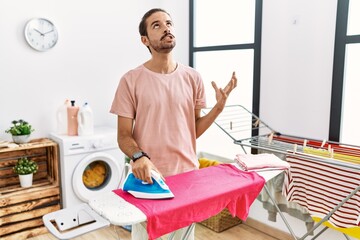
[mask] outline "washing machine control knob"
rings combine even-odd
[[[101,141],[96,141],[92,143],[92,148],[94,149],[98,149],[103,147],[103,142]]]

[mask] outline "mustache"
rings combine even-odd
[[[175,36],[174,35],[170,33],[167,33],[163,35],[160,40],[163,40],[165,37],[170,36],[173,38],[175,38]]]

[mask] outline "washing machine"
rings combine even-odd
[[[60,166],[61,198],[61,204],[63,208],[86,202],[94,196],[119,188],[124,175],[124,170],[125,156],[119,149],[117,141],[117,130],[109,127],[98,127],[94,129],[94,134],[87,136],[71,136],[55,134],[51,134],[51,138],[59,144]]]

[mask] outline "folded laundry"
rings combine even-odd
[[[267,153],[264,153],[260,154],[237,154],[234,160],[243,170],[248,171],[254,170],[269,169],[288,169],[291,167],[290,166],[287,162],[282,160],[273,154]]]

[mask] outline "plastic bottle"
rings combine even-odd
[[[70,106],[70,102],[67,98],[64,103],[58,109],[56,114],[57,126],[57,133],[62,135],[66,135],[67,133],[67,108]]]
[[[67,130],[67,134],[70,136],[74,136],[78,135],[78,121],[77,116],[78,118],[79,107],[77,106],[75,106],[75,100],[71,100],[71,107],[70,105],[67,109],[67,124],[68,122]]]
[[[88,103],[85,103],[80,109],[78,113],[78,132],[79,136],[86,135],[92,135],[94,132],[94,125],[93,112],[91,108]]]

